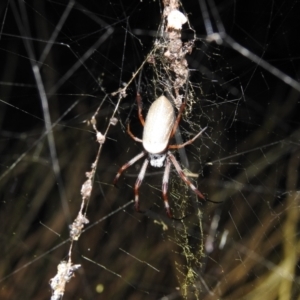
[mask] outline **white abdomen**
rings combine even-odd
[[[160,96],[158,99],[153,102],[149,109],[145,122],[142,141],[144,149],[151,154],[157,154],[161,153],[165,151],[169,143],[170,135],[174,125],[175,120],[175,116],[174,109],[170,101],[164,96]]]

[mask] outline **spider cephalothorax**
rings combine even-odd
[[[169,176],[172,163],[181,178],[201,199],[205,200],[203,195],[190,181],[184,173],[178,162],[169,149],[178,149],[190,144],[203,133],[206,128],[202,130],[192,139],[180,145],[169,145],[170,140],[176,132],[182,113],[185,107],[185,102],[182,103],[177,118],[172,104],[165,96],[161,96],[154,101],[150,107],[145,121],[143,117],[141,106],[141,98],[139,94],[137,96],[139,118],[144,128],[142,139],[135,137],[130,130],[129,123],[128,125],[127,132],[134,140],[143,144],[144,150],[121,167],[114,180],[114,185],[122,173],[122,172],[144,156],[147,156],[142,166],[134,187],[135,195],[135,207],[138,212],[139,210],[139,199],[138,190],[144,178],[147,167],[149,163],[154,167],[165,167],[162,185],[162,193],[166,211],[169,217],[172,217],[167,195]]]

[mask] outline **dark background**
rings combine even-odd
[[[181,125],[184,140],[197,133],[200,127],[209,126],[204,136],[186,149],[190,171],[200,175],[195,182],[206,197],[222,204],[199,203],[172,171],[169,192],[170,203],[175,216],[187,215],[183,222],[167,219],[161,198],[161,172],[150,167],[140,190],[141,207],[147,213],[141,214],[134,211],[132,204],[111,216],[107,215],[133,199],[133,186],[142,162],[135,163],[120,179],[116,189],[111,183],[120,166],[141,151],[141,146],[126,135],[125,124],[130,119],[133,132],[141,138],[142,128],[137,118],[135,100],[138,78],[128,87],[127,94],[117,111],[118,124],[110,129],[100,157],[91,201],[88,206],[87,216],[93,226],[83,233],[72,252],[72,263],[82,265],[66,288],[64,299],[163,299],[182,299],[182,288],[189,267],[195,271],[195,281],[188,286],[188,299],[196,298],[194,289],[200,291],[201,299],[276,299],[296,299],[299,294],[298,192],[299,188],[299,94],[286,83],[233,49],[233,45],[208,43],[199,1],[183,1],[182,5],[197,36],[193,53],[187,57],[191,71],[190,80],[194,89],[194,103]],[[158,1],[76,1],[59,30],[59,21],[67,9],[68,1],[33,1],[25,2],[12,1],[0,5],[1,26],[0,55],[1,76],[0,85],[1,162],[0,167],[0,234],[1,240],[0,299],[49,299],[51,295],[49,281],[55,274],[58,263],[66,259],[69,249],[68,226],[77,215],[81,202],[80,190],[98,150],[94,132],[86,122],[93,114],[101,101],[105,99],[97,118],[97,129],[104,132],[118,100],[110,95],[129,80],[152,48],[161,19],[162,4]],[[295,80],[299,78],[299,3],[295,1],[227,1],[216,1],[214,8],[220,16],[216,19],[210,15],[215,31],[219,22],[236,42]],[[43,85],[48,101],[52,123],[60,119],[53,129],[62,183],[55,177],[47,140],[40,95],[33,73],[32,63],[39,66]],[[140,89],[146,111],[159,89],[153,81],[153,70],[146,64],[141,77]],[[64,212],[58,186],[63,185],[68,212]],[[213,238],[213,252],[200,246]],[[45,59],[41,59],[42,51],[51,44],[51,48]],[[183,39],[191,37],[191,31],[185,25]],[[59,32],[53,42],[50,37],[56,28]],[[198,209],[203,213],[200,232]],[[108,28],[112,30],[102,42]],[[193,258],[187,259],[189,250]],[[25,46],[30,45],[32,53]],[[212,231],[212,224],[218,227]]]

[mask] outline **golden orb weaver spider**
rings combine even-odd
[[[139,138],[133,135],[130,129],[129,122],[127,128],[127,132],[132,139],[143,144],[144,150],[122,166],[117,173],[113,182],[115,184],[123,172],[129,167],[143,157],[147,156],[141,168],[134,187],[135,199],[135,207],[136,211],[140,211],[139,206],[139,188],[144,178],[148,164],[158,168],[163,167],[165,162],[165,167],[162,184],[162,194],[167,215],[172,219],[172,215],[167,195],[169,178],[172,163],[180,177],[191,189],[197,196],[203,200],[206,200],[202,193],[194,186],[184,173],[179,163],[173,154],[168,150],[182,148],[192,143],[205,131],[207,127],[201,130],[196,136],[184,143],[179,145],[169,145],[170,139],[174,136],[180,121],[181,117],[186,105],[185,100],[181,105],[177,118],[175,115],[174,107],[166,96],[161,96],[152,103],[149,109],[145,121],[142,112],[142,102],[140,94],[138,93],[136,98],[138,107],[138,116],[141,123],[144,127],[142,140]]]

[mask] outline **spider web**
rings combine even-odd
[[[129,120],[135,136],[142,137],[142,126],[138,120],[135,99],[138,90],[142,95],[144,116],[152,102],[174,81],[156,55],[156,66],[146,59],[156,48],[162,24],[163,5],[159,2],[112,1],[107,3],[72,1],[45,1],[25,2],[12,0],[2,4],[0,40],[2,75],[0,82],[1,124],[1,242],[1,299],[50,299],[52,294],[49,280],[58,274],[56,266],[68,267],[64,299],[82,298],[129,299],[294,299],[299,295],[298,246],[299,135],[298,122],[299,91],[298,76],[298,19],[299,3],[295,1],[219,1],[206,7],[202,2],[183,1],[180,10],[188,17],[189,23],[184,25],[182,35],[184,43],[195,38],[193,52],[188,56],[189,80],[180,90],[181,95],[187,96],[188,104],[174,142],[186,141],[208,125],[202,137],[175,155],[189,177],[209,200],[223,202],[219,204],[199,201],[174,171],[169,182],[169,200],[174,216],[184,220],[170,220],[165,213],[161,196],[162,170],[149,168],[139,192],[143,215],[133,210],[133,186],[142,163],[138,162],[123,174],[116,189],[111,183],[119,167],[142,150],[126,133],[126,124]],[[93,184],[92,196],[85,203],[83,213],[89,221],[77,242],[73,242],[70,251],[69,226],[78,215],[83,200],[80,193],[101,146],[101,150]],[[111,94],[126,86],[126,98]],[[94,127],[103,135],[109,128],[104,144],[99,144],[101,135],[95,133]],[[112,117],[119,119],[115,126],[111,121]]]

